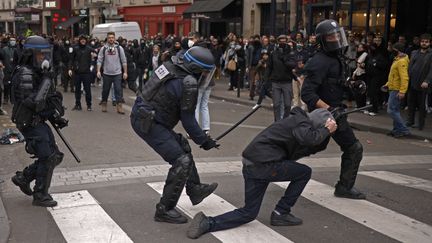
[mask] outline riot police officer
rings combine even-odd
[[[64,114],[64,109],[62,105],[62,97],[60,93],[56,92],[51,70],[52,47],[47,40],[39,36],[30,36],[25,41],[23,54],[18,67],[14,71],[12,82],[12,99],[13,105],[12,120],[25,138],[26,142],[25,148],[28,153],[33,155],[36,160],[22,171],[17,171],[15,176],[12,177],[13,183],[19,187],[23,193],[33,196],[33,206],[51,207],[56,206],[57,202],[47,193],[50,185],[54,167],[61,163],[63,156],[56,145],[53,133],[46,123],[47,119],[60,128],[67,126],[68,121],[62,117]],[[35,180],[35,185],[32,192],[30,186],[30,182]]]
[[[336,143],[340,146],[343,153],[341,157],[341,169],[339,181],[337,182],[334,196],[355,199],[365,199],[366,196],[353,187],[355,182],[360,163],[362,159],[363,149],[361,144],[355,136],[347,120],[347,116],[340,116],[343,105],[342,103],[344,88],[348,86],[346,80],[344,62],[342,59],[342,49],[347,46],[346,37],[343,28],[339,26],[337,22],[333,20],[324,20],[317,25],[315,33],[319,44],[321,48],[307,63],[305,67],[306,77],[301,92],[302,100],[307,104],[310,111],[319,108],[325,108],[332,112],[338,124],[338,129],[332,136]]]
[[[180,120],[184,128],[194,142],[206,150],[218,147],[216,141],[207,136],[199,126],[194,116],[196,107],[200,76],[204,72],[210,71],[214,66],[214,58],[208,49],[201,47],[192,47],[181,57],[172,56],[172,61],[165,62],[155,70],[153,76],[144,84],[142,92],[138,92],[138,96],[133,107],[131,117],[131,124],[135,132],[166,161],[171,164],[160,201],[156,206],[155,221],[179,224],[187,222],[187,218],[178,212],[175,208],[184,187],[193,205],[198,204],[216,189],[217,183],[209,184],[201,184],[188,141],[182,134],[176,133],[172,130]]]

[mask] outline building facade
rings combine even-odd
[[[274,34],[289,33],[293,31],[301,31],[307,33],[312,33],[317,23],[324,19],[332,18],[338,21],[340,25],[351,31],[359,33],[364,32],[373,32],[382,35],[388,40],[392,39],[396,36],[403,34],[410,38],[416,35],[427,32],[432,33],[432,1],[428,0],[418,0],[414,1],[404,0],[276,0],[244,0],[243,19],[243,35],[248,36],[255,34]],[[272,10],[272,6],[277,7]]]
[[[140,25],[141,31],[144,35],[148,35],[152,36],[162,32],[163,35],[174,34],[180,36],[187,35],[191,30],[191,20],[183,18],[183,13],[191,4],[191,0],[130,0],[121,2],[123,7],[119,9],[119,12],[125,21],[135,21]]]

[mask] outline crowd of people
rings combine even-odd
[[[117,66],[116,74],[124,72],[127,77],[123,76],[118,80],[112,80],[109,75],[104,77],[112,82],[104,82],[102,97],[102,111],[107,111],[106,104],[112,83],[113,87],[112,100],[120,114],[124,114],[121,104],[123,103],[122,88],[127,86],[135,92],[140,90],[156,68],[172,57],[184,53],[188,48],[197,45],[209,48],[216,61],[216,69],[213,74],[215,81],[225,74],[229,79],[229,90],[248,89],[250,101],[256,99],[259,106],[265,97],[272,98],[275,120],[282,119],[293,106],[299,106],[306,110],[306,105],[302,102],[300,92],[305,75],[304,68],[306,63],[319,49],[315,34],[310,35],[306,38],[301,32],[277,36],[255,35],[247,39],[231,33],[224,39],[213,37],[202,37],[198,32],[192,32],[187,36],[179,37],[172,35],[164,36],[160,33],[152,37],[145,36],[141,39],[129,40],[119,37],[110,41],[83,36],[68,38],[47,37],[53,45],[53,60],[56,85],[59,76],[61,86],[65,92],[74,92],[76,100],[73,110],[81,110],[81,95],[84,91],[88,111],[92,110],[92,96],[90,87],[97,85],[102,86],[101,75],[98,75],[98,64],[104,61],[106,53],[98,57],[100,50],[109,45],[118,46],[122,54],[113,63],[125,63]],[[354,94],[347,89],[345,93],[346,105],[350,107],[362,107],[369,103],[373,106],[363,113],[374,116],[387,106],[388,94],[380,89],[389,79],[391,65],[397,55],[393,46],[399,46],[402,52],[411,60],[406,68],[410,70],[406,94],[401,101],[401,109],[408,109],[409,118],[403,125],[423,128],[426,112],[432,112],[432,96],[429,89],[418,83],[419,73],[425,72],[422,78],[428,77],[426,70],[430,69],[426,62],[430,54],[430,35],[426,34],[413,38],[411,43],[401,34],[395,42],[385,42],[382,36],[372,33],[359,33],[347,32],[348,46],[344,51],[345,76],[353,80],[363,80],[367,85],[367,90],[361,94]],[[24,38],[3,34],[0,41],[1,45],[0,58],[1,99],[0,103],[8,103],[10,98],[10,78],[22,52]],[[200,92],[200,100],[208,100],[214,80],[207,89]],[[202,117],[206,130],[210,130],[207,114]],[[417,123],[413,117],[418,110],[419,116]],[[424,52],[427,58],[418,58]],[[109,49],[108,60],[113,52]],[[207,109],[204,101],[203,110]]]

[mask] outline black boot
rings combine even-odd
[[[182,224],[187,223],[188,219],[184,216],[174,208],[169,210],[166,209],[165,205],[158,203],[156,206],[156,212],[154,218],[154,220],[160,222],[164,222],[176,224]]]
[[[196,185],[187,193],[189,196],[192,203],[192,205],[196,205],[203,201],[204,199],[215,191],[218,185],[217,183],[213,183],[211,184],[202,184]]]
[[[355,188],[353,187],[350,189],[348,189],[344,186],[338,183],[337,185],[336,183],[334,194],[337,197],[353,199],[360,199],[358,200],[366,199],[366,195],[362,193]]]
[[[296,217],[290,213],[285,214],[281,214],[277,212],[273,211],[271,215],[271,220],[270,224],[274,226],[290,226],[301,225],[302,223],[302,219]]]
[[[50,196],[52,195],[42,192],[34,192],[33,195],[33,200],[32,204],[33,206],[48,207],[53,207],[57,206],[57,202]]]
[[[210,221],[208,217],[202,212],[200,212],[196,214],[192,220],[190,225],[187,231],[187,236],[192,239],[196,239],[200,237],[202,235],[210,231]]]
[[[25,194],[30,196],[33,195],[33,192],[31,188],[30,187],[30,183],[32,180],[32,178],[28,178],[30,177],[25,173],[20,171],[17,171],[15,177],[14,175],[11,179],[14,184],[19,187],[21,191]]]

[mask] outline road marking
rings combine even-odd
[[[386,181],[391,183],[408,187],[423,190],[428,192],[432,192],[432,181],[427,180],[419,178],[409,176],[397,173],[390,172],[388,171],[363,171],[358,173],[364,175],[371,177],[381,180]]]
[[[329,209],[363,225],[399,241],[404,242],[423,242],[428,243],[432,242],[432,227],[419,221],[365,200],[354,200],[339,198],[333,196],[334,188],[314,180],[310,180],[305,189],[302,196],[315,203]],[[273,184],[275,184],[283,188],[287,187],[290,182],[278,182]]]
[[[261,130],[267,128],[266,126],[262,126],[248,125],[239,125],[239,127],[246,128],[258,129]],[[211,124],[216,125],[226,126],[230,126],[230,127],[234,125],[234,123],[219,122],[215,121],[217,122],[211,122]]]
[[[90,242],[94,243],[99,242],[123,242],[121,243],[133,242],[128,236],[110,217],[102,208],[99,204],[91,195],[87,190],[68,193],[52,194],[52,197],[58,202],[58,206],[48,209],[62,233],[68,243],[75,243]]]
[[[251,222],[240,227],[222,231],[212,232],[213,235],[224,243],[257,242],[293,242],[256,220]],[[189,199],[184,190],[177,205],[178,208],[187,215],[192,218],[198,212],[202,211],[207,215],[213,216],[225,213],[237,209],[233,205],[226,201],[222,198],[214,194],[210,195],[202,202],[198,205],[194,206],[193,207]],[[158,182],[154,183],[149,183],[147,184],[160,194],[162,194],[164,182]]]

